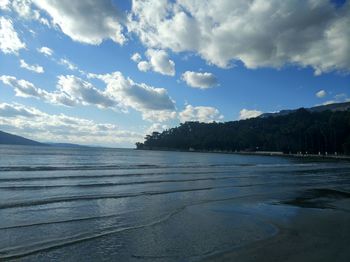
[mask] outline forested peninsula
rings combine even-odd
[[[189,122],[182,123],[177,127],[166,130],[162,132],[155,132],[145,137],[145,141],[136,143],[137,149],[158,150],[208,151],[235,152],[267,152],[265,151],[282,152],[286,154],[350,155],[350,111],[346,108],[339,111],[332,106],[321,110],[301,109],[290,111],[285,114],[269,114],[256,118],[244,120],[219,123],[215,122],[211,123]]]

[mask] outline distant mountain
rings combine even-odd
[[[35,145],[42,146],[46,144],[40,143],[38,142],[33,140],[27,139],[23,137],[11,134],[1,131],[0,132],[0,144],[17,145]]]
[[[57,147],[62,147],[77,148],[81,148],[90,147],[88,146],[83,145],[68,143],[46,143],[47,145]]]
[[[333,112],[340,111],[345,111],[350,110],[350,102],[346,102],[342,103],[335,103],[326,105],[322,105],[309,108],[305,108],[307,111],[312,112],[321,112],[326,111],[328,110]],[[264,118],[272,116],[274,117],[277,116],[283,116],[297,111],[299,109],[294,109],[296,110],[282,110],[278,112],[274,113],[265,113],[259,116],[260,118]]]
[[[32,140],[16,135],[15,135],[1,131],[0,132],[0,144],[13,145],[31,145],[46,146],[72,148],[79,148],[88,147],[90,146],[78,145],[80,144],[64,143],[42,143]]]

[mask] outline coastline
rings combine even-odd
[[[330,160],[328,159],[339,160],[345,160],[350,161],[350,155],[339,155],[329,154],[325,155],[321,154],[287,154],[282,152],[268,151],[231,151],[209,150],[186,150],[167,148],[143,148],[141,149],[137,148],[134,150],[156,151],[164,151],[179,152],[202,153],[226,154],[244,155],[267,156],[291,157],[295,158],[316,159],[323,159]]]

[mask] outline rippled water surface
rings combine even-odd
[[[280,230],[273,221],[291,221],[302,208],[309,207],[319,209],[332,208],[332,204],[321,200],[325,198],[347,198],[350,191],[350,166],[348,162],[301,160],[292,158],[175,152],[143,151],[124,149],[33,147],[28,146],[0,146],[0,260],[39,261],[57,260],[62,261],[197,261],[212,255],[273,237]]]

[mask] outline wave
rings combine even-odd
[[[73,244],[102,237],[104,236],[122,232],[139,229],[156,225],[162,223],[166,221],[186,208],[186,206],[179,208],[159,219],[148,223],[139,225],[122,227],[117,227],[113,226],[100,229],[94,232],[88,233],[82,233],[67,237],[58,238],[45,241],[36,242],[26,246],[16,246],[8,248],[0,249],[0,259],[13,259],[18,258],[39,252],[41,251],[48,250]]]
[[[75,218],[63,220],[49,221],[26,224],[22,224],[9,226],[0,227],[0,230],[6,230],[10,229],[23,228],[36,226],[40,226],[53,224],[57,224],[75,222],[87,221],[91,220],[104,219],[119,217],[120,217],[120,213],[116,214],[112,214],[96,216],[85,217],[79,218]]]
[[[236,185],[214,186],[194,188],[179,189],[164,191],[144,191],[136,193],[116,194],[110,194],[88,195],[76,195],[53,197],[45,199],[33,199],[24,201],[20,201],[4,203],[0,204],[0,209],[10,208],[14,208],[32,206],[42,205],[63,202],[83,201],[88,200],[110,199],[129,198],[147,196],[158,195],[162,195],[176,193],[191,192],[212,190],[219,189],[229,188],[246,187],[250,187],[255,185],[249,184],[245,185]]]
[[[83,170],[81,171],[88,170],[118,170],[139,169],[168,169],[191,168],[197,168],[220,167],[236,167],[253,166],[255,165],[238,164],[222,165],[216,164],[218,165],[148,165],[142,164],[140,165],[87,165],[65,166],[0,166],[0,171],[3,172],[26,171],[72,171],[79,170],[77,171]]]
[[[319,166],[319,163],[294,163],[282,164],[278,163],[274,164],[257,164],[243,163],[239,164],[225,163],[218,164],[209,164],[205,165],[201,164],[197,164],[167,165],[168,164],[160,165],[143,164],[133,165],[84,165],[62,166],[0,166],[0,172],[31,171],[74,171],[97,170],[122,170],[143,169],[141,170],[150,169],[170,169],[193,168],[230,168],[257,167],[261,168],[288,167],[312,167]],[[339,166],[335,166],[333,167],[328,165],[324,167],[328,169],[335,168],[339,168]],[[349,166],[346,167],[349,168]]]
[[[71,188],[80,187],[100,187],[119,186],[144,184],[167,183],[178,183],[185,182],[208,181],[223,180],[230,179],[234,179],[234,177],[230,176],[227,176],[223,177],[207,177],[201,178],[179,179],[156,180],[135,181],[131,182],[121,182],[91,183],[82,184],[68,185],[18,185],[0,186],[0,189],[10,189],[17,190],[15,189],[21,190],[25,189],[34,190],[38,189],[61,188],[68,188],[73,187]]]
[[[87,165],[65,166],[0,166],[0,170],[1,172],[22,171],[55,171],[86,170],[106,170],[127,169],[140,169],[155,168],[159,168],[162,166],[154,165],[141,164],[137,165]]]
[[[227,169],[229,170],[223,169],[225,170],[214,170],[196,171],[196,170],[176,172],[150,172],[134,173],[112,174],[105,174],[91,175],[87,174],[81,175],[64,175],[42,176],[28,176],[28,175],[21,177],[0,177],[0,182],[23,182],[28,181],[35,182],[35,181],[39,182],[55,180],[74,180],[95,179],[112,178],[147,177],[155,176],[172,175],[170,176],[179,175],[188,175],[186,174],[195,175],[220,174],[227,174],[233,170]],[[323,177],[329,173],[329,169],[336,169],[337,173],[333,173],[338,176],[344,175],[348,175],[350,172],[350,168],[324,167],[320,167],[322,168],[307,170],[309,169],[295,170],[284,170],[283,173],[293,173],[297,175],[317,177]],[[260,173],[264,173],[266,172],[269,177],[276,176],[276,177],[281,175],[281,170],[259,170]],[[261,175],[242,175],[244,170],[240,170],[240,173],[236,173],[231,177],[240,178],[248,178],[261,177]]]
[[[168,175],[179,175],[179,173],[173,172],[154,172],[150,173],[135,173],[113,174],[90,175],[73,175],[47,176],[15,177],[0,177],[0,182],[6,182],[27,181],[44,181],[49,180],[72,179],[98,179],[103,178],[124,177],[141,177]],[[181,175],[188,174],[217,174],[225,172],[225,170],[223,171],[181,171]]]
[[[138,185],[156,184],[167,183],[183,183],[188,182],[207,181],[211,181],[230,180],[237,179],[237,177],[229,176],[223,176],[219,177],[207,177],[201,178],[179,179],[155,180],[144,181],[122,182],[113,182],[97,183],[75,184],[51,185],[18,185],[0,186],[0,189],[13,190],[39,190],[45,189],[68,188],[84,188],[107,187],[119,186]],[[327,180],[328,183],[337,182],[349,182],[349,179],[345,178],[346,179],[340,178],[336,178],[332,179]],[[268,183],[262,183],[248,184],[253,186],[272,184],[267,182]],[[290,182],[288,181],[294,182],[294,178],[287,180],[283,178],[283,182]],[[317,179],[322,176],[316,176],[315,179]],[[243,177],[238,177],[239,180]],[[241,184],[236,186],[242,186]],[[251,176],[247,178],[252,178]],[[282,181],[278,181],[279,183]]]
[[[193,206],[205,204],[215,202],[219,202],[237,200],[242,199],[248,197],[258,197],[266,194],[260,194],[235,196],[223,198],[209,199],[203,200],[196,202],[183,205],[170,212],[159,219],[144,224],[132,226],[117,227],[113,226],[104,228],[94,232],[77,234],[72,236],[60,238],[44,241],[37,242],[26,246],[17,246],[9,248],[5,248],[0,250],[0,259],[13,259],[22,257],[26,256],[40,252],[62,247],[86,241],[117,233],[149,227],[155,226],[159,224],[163,223],[167,221],[174,216],[178,214],[187,208]],[[272,225],[275,230],[273,234],[277,233],[278,229]]]

